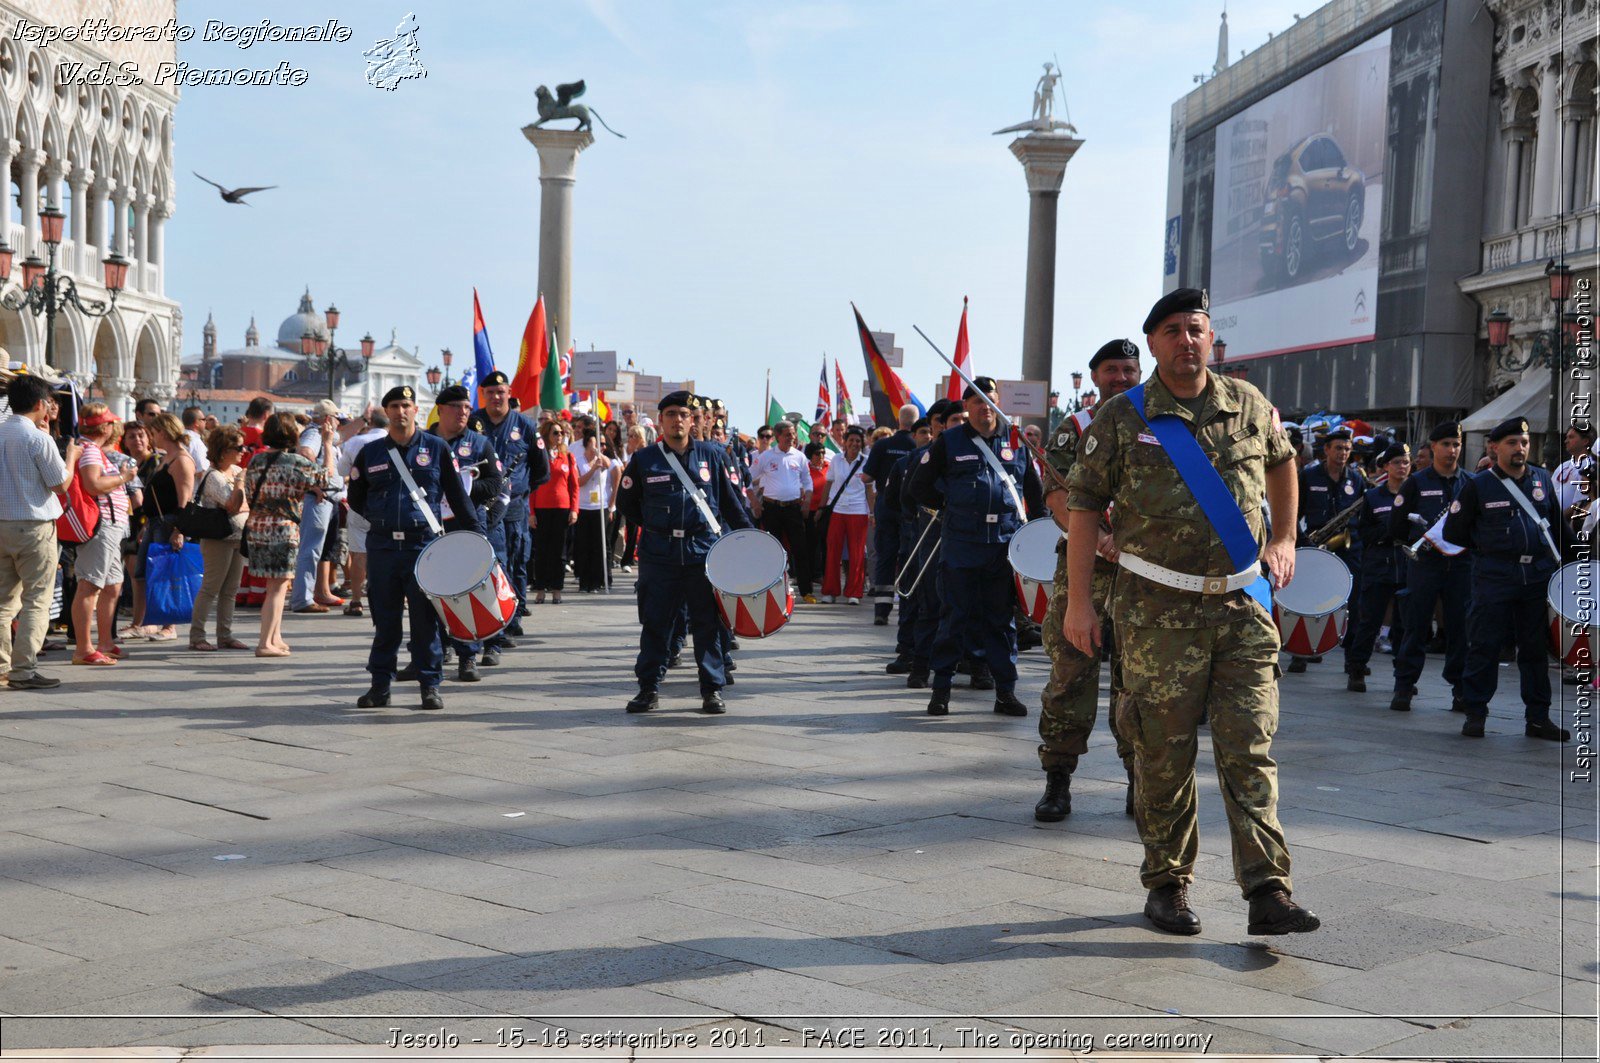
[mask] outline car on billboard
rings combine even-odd
[[[1329,245],[1349,254],[1357,250],[1365,204],[1365,173],[1350,165],[1332,136],[1318,133],[1305,138],[1275,160],[1267,179],[1260,239],[1261,266],[1268,277],[1291,282],[1301,278],[1312,250]]]

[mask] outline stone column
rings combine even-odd
[[[24,231],[24,249],[31,251],[39,250],[42,242],[39,237],[38,224],[38,187],[39,170],[45,155],[40,149],[26,148],[19,154],[19,193],[21,221]]]
[[[1011,141],[1009,148],[1024,168],[1030,199],[1023,333],[1022,379],[1051,381],[1052,377],[1057,215],[1059,193],[1067,164],[1082,144],[1082,140],[1060,133],[1031,133]],[[1027,418],[1031,422],[1043,425],[1043,418]]]
[[[113,222],[113,232],[108,250],[113,249],[127,256],[128,252],[128,208],[132,191],[125,186],[111,190],[114,215]],[[130,275],[135,271],[130,269]]]
[[[1558,57],[1551,56],[1539,65],[1539,109],[1537,119],[1535,151],[1530,220],[1536,222],[1551,218],[1556,212],[1556,189],[1559,178],[1560,135],[1559,120],[1559,83],[1560,63]]]
[[[1523,166],[1523,153],[1526,143],[1526,138],[1519,130],[1511,130],[1508,136],[1505,181],[1504,214],[1504,231],[1509,233],[1517,230],[1519,222],[1518,214],[1521,186],[1521,177]]]
[[[155,266],[153,282],[149,287],[153,294],[160,295],[164,293],[164,232],[166,219],[174,213],[174,206],[171,200],[155,202],[149,221],[149,244],[147,261]]]
[[[72,192],[71,208],[68,223],[68,235],[74,246],[74,261],[69,264],[72,272],[79,275],[84,273],[84,262],[89,258],[84,248],[87,241],[85,196],[92,173],[86,170],[75,170],[68,174],[68,182]]]
[[[572,196],[578,154],[595,141],[589,132],[535,128],[531,125],[523,128],[523,133],[537,150],[540,164],[541,207],[540,211],[538,289],[545,295],[547,313],[552,318],[559,352],[564,352],[570,344],[572,335],[571,294]]]
[[[148,275],[150,262],[148,242],[149,236],[149,218],[152,201],[150,196],[141,192],[133,200],[135,215],[133,266],[130,270],[130,277],[134,278],[137,290],[146,291],[149,287]]]
[[[107,378],[101,377],[99,383],[109,409],[123,419],[130,419],[132,414],[131,402],[135,381],[129,378],[117,377]]]

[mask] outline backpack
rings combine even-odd
[[[66,492],[58,494],[64,513],[56,521],[58,540],[66,544],[80,544],[88,542],[94,537],[101,517],[99,501],[83,487],[80,474],[75,470]]]

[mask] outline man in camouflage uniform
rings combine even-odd
[[[1122,657],[1122,691],[1116,709],[1117,730],[1135,747],[1136,817],[1145,850],[1140,876],[1149,893],[1144,914],[1158,927],[1173,933],[1198,934],[1201,925],[1186,896],[1198,853],[1196,762],[1198,724],[1207,713],[1232,842],[1235,876],[1249,904],[1249,934],[1278,934],[1316,930],[1321,920],[1291,900],[1290,856],[1276,813],[1277,771],[1269,749],[1278,721],[1277,662],[1280,640],[1268,611],[1257,598],[1258,564],[1236,571],[1228,551],[1152,428],[1126,393],[1108,401],[1085,432],[1069,477],[1069,600],[1063,634],[1086,655],[1096,653],[1101,636],[1092,590],[1096,531],[1106,505],[1115,505],[1114,541],[1119,565],[1111,596],[1111,612]],[[1208,373],[1212,342],[1207,296],[1198,289],[1176,289],[1156,302],[1143,328],[1158,371],[1142,389],[1144,416],[1152,422],[1172,416],[1191,432],[1232,497],[1276,588],[1293,579],[1297,476],[1290,445],[1270,403],[1249,383]],[[1273,537],[1267,541],[1261,504],[1264,495],[1270,508]]]
[[[1058,822],[1071,813],[1070,781],[1095,723],[1099,693],[1100,655],[1087,656],[1068,643],[1062,629],[1068,600],[1065,539],[1057,545],[1058,558],[1049,610],[1043,624],[1042,641],[1052,663],[1051,675],[1042,693],[1039,757],[1046,776],[1046,790],[1033,811],[1038,822]],[[1059,476],[1044,476],[1045,503],[1060,526],[1067,526],[1067,493],[1062,487],[1075,459],[1079,439],[1093,417],[1092,411],[1083,410],[1064,419],[1047,447],[1046,459]],[[1100,404],[1136,385],[1140,379],[1139,350],[1130,340],[1120,339],[1105,343],[1089,360],[1090,377],[1099,394]],[[1108,528],[1098,529],[1093,596],[1097,609],[1104,609],[1116,568],[1114,548]],[[1134,810],[1133,748],[1117,733],[1114,714],[1108,720],[1130,783],[1124,808],[1130,816]],[[1120,686],[1120,659],[1113,641],[1111,648],[1111,703],[1114,708]]]

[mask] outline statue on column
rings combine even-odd
[[[539,119],[530,128],[539,128],[547,122],[571,118],[578,120],[574,132],[590,132],[592,128],[591,117],[598,120],[604,128],[620,138],[626,139],[625,135],[612,130],[597,110],[572,101],[586,92],[584,79],[571,83],[558,84],[553,98],[547,86],[539,85],[535,92]]]
[[[1062,76],[1058,67],[1052,62],[1044,62],[1043,73],[1037,80],[1033,95],[1031,116],[1029,120],[994,131],[996,135],[1011,133],[1064,133],[1075,136],[1077,131],[1071,123],[1054,117],[1053,112],[1057,86]]]

